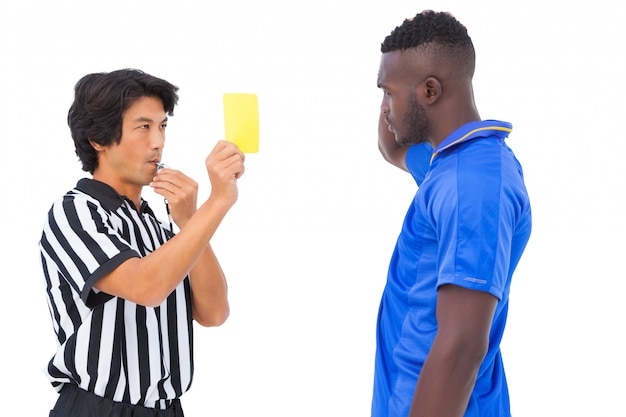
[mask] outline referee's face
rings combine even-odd
[[[98,149],[98,167],[94,174],[94,178],[110,185],[119,193],[132,199],[138,198],[143,187],[151,182],[156,173],[157,167],[160,161],[165,139],[165,129],[167,125],[167,115],[164,110],[161,100],[157,97],[142,97],[130,106],[124,114],[122,124],[122,134],[119,143]]]

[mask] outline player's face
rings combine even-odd
[[[415,87],[414,76],[407,68],[399,50],[382,54],[378,80],[378,85],[384,92],[381,109],[385,116],[385,120],[390,131],[394,133],[397,143],[404,145],[422,143],[428,141],[429,129],[429,121],[425,109],[419,102]]]
[[[401,144],[419,144],[425,142],[429,133],[429,121],[424,107],[419,104],[415,93],[412,93],[409,98],[408,105],[401,126],[401,135],[396,134],[396,141]]]

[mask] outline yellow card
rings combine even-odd
[[[254,153],[258,152],[259,144],[259,128],[258,99],[256,94],[234,93],[225,93],[223,97],[224,115],[225,139],[236,144],[241,151],[245,153]]]

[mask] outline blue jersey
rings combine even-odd
[[[419,374],[437,333],[436,304],[438,286],[451,284],[492,294],[499,299],[492,325],[488,352],[480,368],[474,390],[469,401],[465,417],[510,416],[508,391],[499,348],[506,321],[511,278],[529,238],[531,230],[531,210],[520,164],[504,141],[512,129],[509,123],[491,120],[467,123],[455,131],[434,150],[427,145],[414,145],[408,150],[406,164],[419,187],[406,215],[391,261],[378,315],[374,392],[372,406],[372,417],[404,417],[408,415]]]

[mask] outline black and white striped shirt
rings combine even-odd
[[[59,392],[65,384],[74,384],[99,396],[120,402],[163,409],[190,388],[193,374],[193,343],[190,285],[188,276],[159,307],[149,308],[98,291],[93,284],[130,258],[147,256],[172,236],[167,225],[157,220],[144,200],[138,214],[131,201],[121,196],[107,184],[89,179],[81,179],[75,188],[52,204],[40,243],[41,258],[50,312],[58,341],[57,352],[48,364],[47,373],[54,388]]]

